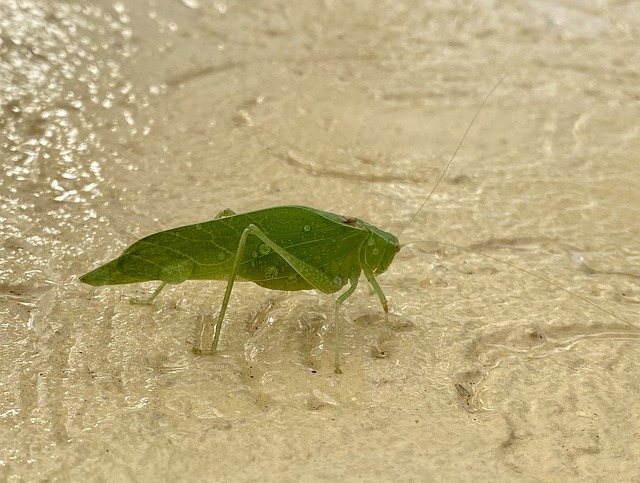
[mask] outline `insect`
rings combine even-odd
[[[395,236],[357,218],[346,217],[302,206],[280,206],[242,214],[224,210],[212,221],[171,229],[148,236],[134,243],[117,258],[80,277],[81,282],[96,286],[134,283],[158,280],[162,283],[146,303],[151,303],[166,284],[178,284],[188,280],[227,280],[227,285],[216,325],[214,338],[209,352],[215,353],[220,336],[221,329],[235,280],[251,281],[265,288],[288,291],[317,289],[325,293],[335,293],[349,282],[349,288],[336,299],[335,328],[337,334],[339,307],[356,289],[362,272],[380,300],[386,316],[388,311],[387,300],[375,277],[386,271],[401,246]],[[335,352],[335,372],[340,373],[338,350]]]
[[[134,243],[115,259],[80,277],[80,281],[95,286],[125,284],[160,280],[160,285],[145,303],[151,303],[167,284],[178,284],[188,280],[226,280],[227,284],[215,328],[214,336],[208,354],[216,351],[231,293],[236,280],[250,281],[269,289],[289,291],[315,289],[325,293],[335,293],[349,283],[349,287],[335,301],[335,372],[340,374],[339,353],[339,307],[356,289],[362,272],[380,301],[388,324],[388,307],[386,298],[375,277],[385,272],[401,247],[397,237],[357,218],[342,216],[302,206],[280,206],[237,215],[227,208],[211,221],[175,228],[150,235]],[[478,108],[448,163],[425,200],[409,223],[419,214],[444,176],[484,104],[503,79],[499,79]]]

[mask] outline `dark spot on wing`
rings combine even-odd
[[[342,219],[343,223],[352,226],[357,226],[357,222],[355,218],[351,217],[342,216]]]

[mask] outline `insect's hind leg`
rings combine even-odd
[[[269,246],[306,279],[311,276],[314,282],[313,285],[319,289],[330,293],[334,291],[334,281],[322,272],[296,258],[274,242],[261,230],[253,224],[249,224],[243,231],[239,241],[234,261],[228,280],[219,315],[215,327],[215,332],[213,341],[210,350],[206,351],[194,348],[194,352],[211,354],[215,353],[219,339],[224,318],[229,303],[230,297],[241,260],[245,251],[247,236],[252,235],[257,237]]]
[[[228,280],[219,315],[215,327],[215,335],[210,350],[206,351],[194,348],[194,352],[211,354],[216,351],[224,318],[229,302],[230,297],[241,260],[245,251],[247,237],[251,235],[255,236],[270,247],[279,255],[299,274],[315,288],[327,293],[333,293],[341,288],[342,284],[337,278],[332,278],[321,270],[302,261],[271,240],[267,235],[254,224],[250,224],[243,231],[239,241],[234,261]],[[349,289],[339,297],[336,303],[336,317],[338,312],[338,306],[352,294],[357,285],[357,277],[353,276],[350,280],[351,285]],[[340,372],[339,365],[336,364],[336,372]],[[335,360],[338,361],[338,355]]]
[[[246,241],[246,235],[251,234],[257,237],[269,246],[279,255],[301,276],[315,288],[320,290],[325,293],[334,293],[343,286],[339,277],[333,278],[323,271],[297,258],[269,239],[267,235],[254,225],[249,225],[245,230],[241,239]],[[339,327],[339,307],[356,289],[358,282],[360,272],[359,269],[357,274],[353,274],[350,278],[350,286],[344,293],[340,295],[336,301],[335,312],[335,336],[336,340],[335,361],[335,373],[341,373],[339,365],[340,336]],[[377,285],[379,293],[382,293],[374,278],[375,287]],[[244,251],[244,242],[241,247]],[[235,268],[233,273],[235,277]]]

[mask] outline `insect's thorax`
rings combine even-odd
[[[393,260],[396,254],[400,249],[400,244],[396,236],[392,234],[379,229],[374,226],[359,219],[356,219],[357,224],[367,230],[370,234],[365,243],[361,252],[361,258],[360,260],[362,268],[370,270],[374,274],[379,274],[385,272]]]

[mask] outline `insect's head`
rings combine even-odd
[[[362,266],[370,269],[374,275],[382,273],[386,271],[392,262],[397,252],[400,250],[401,246],[396,236],[358,219],[357,221],[359,225],[364,227],[370,232],[370,236],[368,237],[361,255],[361,260]]]

